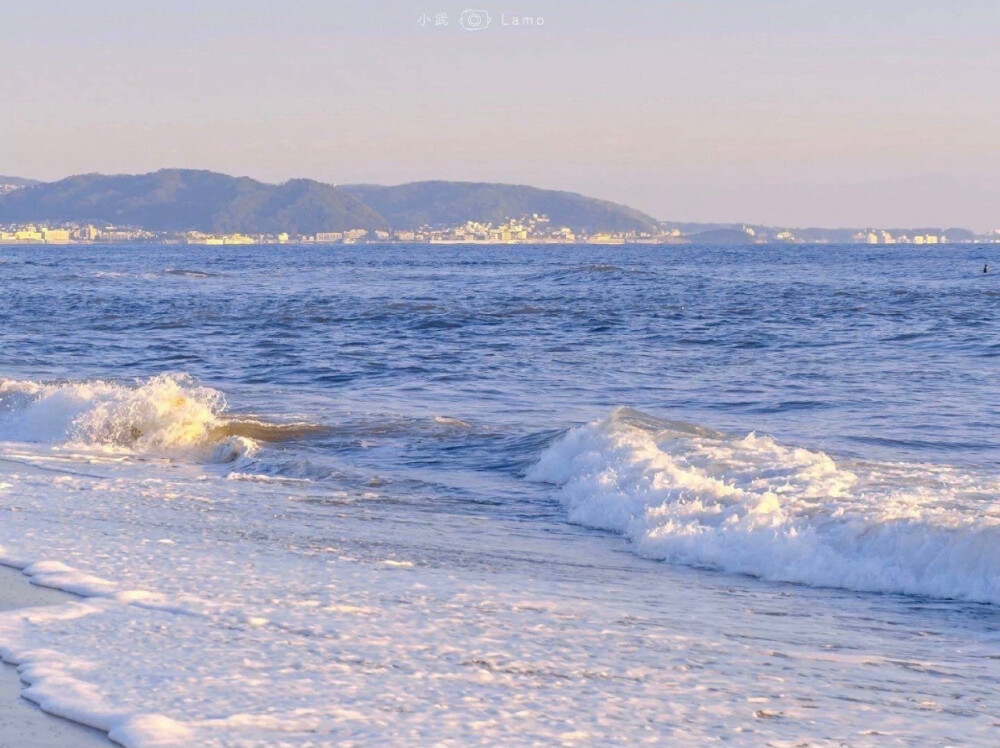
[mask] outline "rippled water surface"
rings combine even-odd
[[[445,415],[528,430],[562,427],[624,405],[720,428],[778,434],[784,440],[858,456],[974,462],[991,461],[998,410],[995,383],[1000,276],[981,274],[981,248],[765,247],[731,250],[696,247],[217,247],[3,248],[1,270],[5,290],[0,305],[3,374],[9,378],[146,377],[164,372],[186,372],[225,392],[235,409],[325,418],[337,425],[341,414]]]
[[[925,739],[991,745],[1000,711],[1000,465],[997,448],[1000,407],[1000,276],[981,272],[990,247],[770,247],[154,246],[0,248],[0,495],[10,512],[0,550],[9,563],[54,559],[104,582],[61,582],[121,603],[53,634],[7,632],[28,651],[94,652],[115,640],[202,686],[164,690],[151,708],[196,730],[185,738],[209,745],[339,740],[632,741],[918,745]],[[150,681],[141,667],[109,655],[104,670],[85,670],[122,716],[138,713],[129,690]],[[199,614],[170,624],[176,653],[162,655],[150,611],[187,607]],[[225,685],[259,659],[267,679]],[[289,631],[309,642],[296,666],[287,657]],[[166,596],[136,614],[134,588]],[[212,666],[183,648],[210,641]],[[333,691],[359,716],[329,712]],[[297,692],[295,668],[311,673],[311,690]],[[284,714],[247,723],[217,715]],[[246,640],[222,635],[233,626],[249,626]],[[135,735],[163,736],[143,721]]]

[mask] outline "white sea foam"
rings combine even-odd
[[[235,433],[231,425],[242,423],[224,418],[226,402],[221,392],[198,384],[189,376],[182,374],[164,374],[130,385],[100,380],[54,383],[8,380],[0,380],[0,440],[69,445],[86,448],[119,449],[157,456],[181,456],[220,462],[228,462],[255,451],[256,443],[253,438]]]
[[[23,567],[33,582],[85,596],[62,605],[0,612],[0,656],[18,665],[27,696],[46,710],[98,728],[127,747],[403,745],[710,744],[725,736],[733,746],[792,745],[807,741],[842,745],[993,744],[996,730],[996,632],[966,606],[926,602],[920,606],[824,590],[799,589],[793,596],[769,586],[709,574],[693,585],[689,574],[623,557],[608,539],[553,520],[441,511],[391,499],[403,495],[391,483],[384,488],[385,502],[369,501],[366,487],[231,479],[231,471],[175,469],[158,460],[106,459],[94,468],[94,455],[0,442],[0,563]],[[738,442],[706,431],[669,427],[694,460],[711,443],[724,452]],[[617,429],[663,438],[668,427],[622,413]],[[828,476],[823,459],[804,451],[799,471]],[[594,452],[611,437],[582,431],[570,436]],[[552,458],[569,481],[576,472],[570,461]],[[835,469],[833,480],[855,485]]]
[[[786,446],[753,433],[741,439],[682,424],[660,421],[622,407],[606,418],[572,430],[550,447],[528,474],[529,479],[559,484],[558,495],[574,523],[625,534],[639,554],[651,558],[804,584],[1000,603],[1000,482],[997,477],[945,467],[919,464],[840,463],[824,453]]]

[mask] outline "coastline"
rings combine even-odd
[[[16,666],[5,662],[0,669],[0,748],[79,748],[117,746],[103,732],[46,712],[22,695],[23,685]],[[74,595],[57,590],[33,585],[21,571],[12,567],[0,565],[0,613],[31,607],[57,605],[76,599]]]
[[[0,650],[20,665],[24,694],[49,712],[103,730],[122,745],[225,748],[235,745],[713,743],[996,744],[997,660],[988,602],[1000,602],[997,506],[1000,468],[984,463],[996,430],[982,410],[995,394],[994,339],[969,320],[993,320],[996,299],[973,252],[962,252],[967,267],[931,253],[864,252],[864,263],[816,248],[740,257],[711,247],[669,257],[651,249],[620,260],[594,250],[427,254],[303,249],[257,254],[163,247],[153,253],[95,250],[49,258],[7,251],[4,350],[10,362],[0,383],[0,558],[25,573],[9,579],[36,598],[42,583],[85,596],[0,614]],[[876,382],[871,401],[857,394]]]

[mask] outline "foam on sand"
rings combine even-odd
[[[551,446],[529,472],[528,479],[558,484],[558,495],[574,523],[627,535],[638,553],[649,558],[810,585],[1000,603],[1000,482],[997,477],[943,466],[836,462],[827,454],[787,446],[753,433],[741,439],[698,427],[655,419],[633,410],[620,407],[607,418],[573,429]]]
[[[388,502],[342,500],[340,487],[306,484],[311,503],[284,482],[231,480],[222,471],[181,469],[159,460],[102,460],[21,444],[0,444],[0,562],[22,566],[36,583],[74,590],[87,597],[49,608],[0,612],[2,656],[19,663],[28,691],[45,709],[102,729],[128,748],[264,746],[299,748],[355,744],[555,745],[567,742],[702,745],[732,734],[732,745],[794,745],[815,734],[844,745],[873,745],[862,731],[879,730],[883,744],[964,743],[988,746],[996,733],[995,632],[960,605],[931,602],[914,613],[911,602],[805,589],[795,591],[647,564],[623,554],[608,538],[551,520],[490,520]]]
[[[49,748],[81,748],[85,746],[111,746],[110,742],[101,733],[44,713],[38,707],[21,697],[24,683],[13,666],[0,668],[0,706],[3,712],[3,718],[0,722],[0,742],[4,745],[16,745],[25,748],[38,748],[42,746]],[[72,599],[69,595],[29,584],[28,577],[16,569],[0,566],[0,611],[12,611],[22,608],[35,608],[60,605]]]

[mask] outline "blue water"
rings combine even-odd
[[[981,273],[991,247],[764,246],[760,247],[154,246],[0,247],[0,561],[58,560],[88,576],[47,582],[101,596],[92,579],[165,596],[153,606],[108,603],[78,621],[30,624],[22,650],[39,674],[62,656],[102,661],[75,674],[101,697],[92,714],[160,713],[198,727],[198,745],[273,744],[276,734],[234,715],[285,715],[284,744],[554,743],[580,729],[594,742],[899,745],[995,744],[1000,631],[1000,471],[997,464],[1000,277]],[[59,665],[51,703],[69,693]],[[362,716],[341,724],[341,706]]]
[[[352,420],[450,416],[489,429],[490,439],[476,432],[467,442],[406,440],[394,445],[418,465],[461,462],[487,471],[507,463],[502,438],[554,431],[602,415],[617,404],[738,433],[754,430],[831,453],[880,459],[968,463],[993,462],[1000,409],[996,369],[1000,348],[1000,276],[981,274],[985,248],[972,246],[914,247],[776,246],[729,249],[696,246],[640,247],[267,246],[259,247],[112,246],[2,248],[0,268],[0,375],[13,379],[142,378],[164,372],[185,372],[225,393],[232,409],[279,417],[301,417],[343,429]],[[330,434],[281,448],[317,457],[330,448],[351,452],[352,438]],[[394,443],[392,429],[364,437],[379,445]]]

